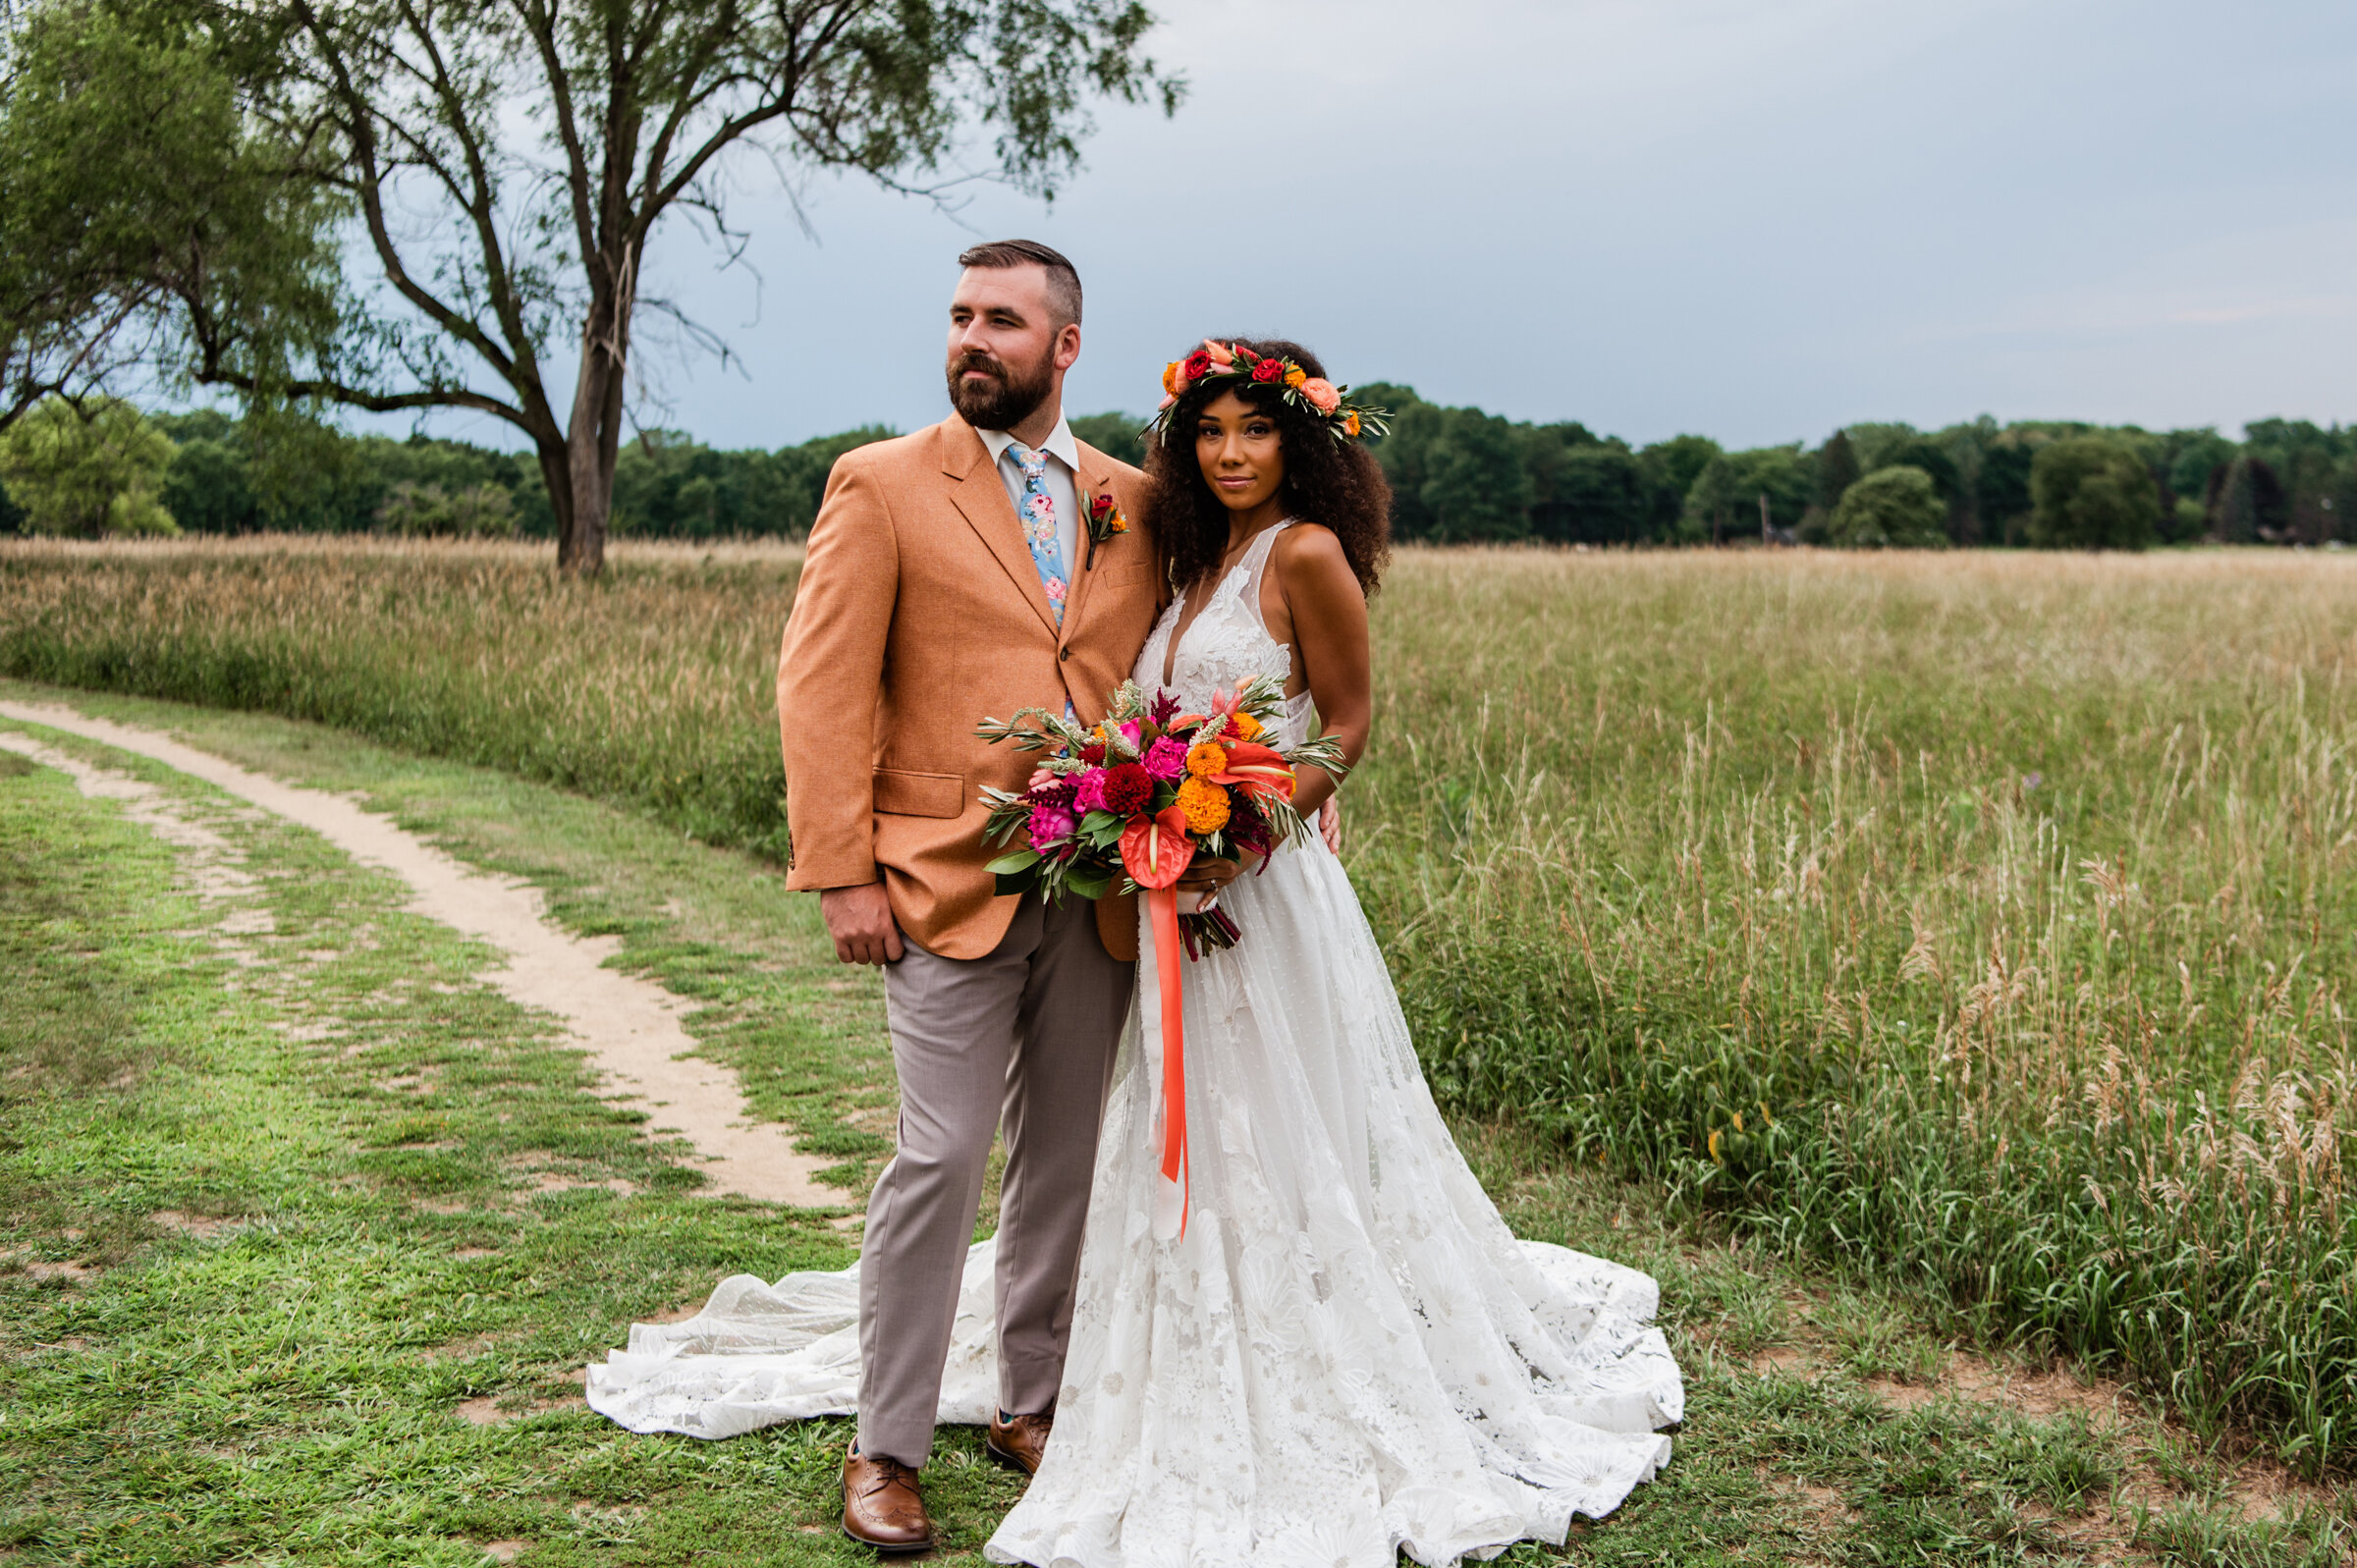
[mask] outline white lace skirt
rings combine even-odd
[[[1426,1565],[1493,1555],[1520,1539],[1562,1541],[1573,1514],[1602,1518],[1666,1462],[1683,1399],[1679,1371],[1657,1327],[1655,1281],[1611,1262],[1512,1237],[1459,1155],[1425,1087],[1386,969],[1343,871],[1321,845],[1291,847],[1227,898],[1245,935],[1239,947],[1184,966],[1193,1207],[1183,1239],[1153,1239],[1156,1068],[1133,1023],[1103,1130],[1064,1386],[1043,1469],[985,1548],[992,1560],[1060,1568],[1392,1568],[1399,1551]],[[695,1320],[632,1328],[629,1347],[589,1373],[589,1404],[630,1430],[715,1437],[856,1407],[856,1269],[841,1273],[729,1279]],[[994,1398],[991,1246],[970,1253],[941,1399],[944,1422],[984,1422]]]
[[[1398,1550],[1427,1565],[1491,1555],[1521,1539],[1562,1541],[1572,1514],[1603,1517],[1670,1457],[1670,1439],[1655,1431],[1682,1417],[1680,1374],[1653,1319],[1659,1291],[1648,1275],[1558,1247],[1515,1241],[1459,1155],[1422,1080],[1389,976],[1344,872],[1322,846],[1301,844],[1233,889],[1227,902],[1245,934],[1237,948],[1186,965],[1184,1006],[1193,1204],[1184,1239],[1158,1243],[1151,1231],[1156,1073],[1132,1030],[1103,1131],[1063,1393],[1042,1471],[986,1547],[992,1560],[1061,1568],[1391,1567]]]

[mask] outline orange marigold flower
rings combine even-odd
[[[1256,741],[1264,731],[1264,727],[1250,715],[1239,710],[1231,716],[1238,733],[1238,738],[1247,742]]]
[[[1361,423],[1359,414],[1354,410],[1346,414],[1344,426],[1346,435],[1353,438],[1357,437],[1360,433]]]
[[[1198,778],[1205,778],[1225,771],[1229,763],[1229,753],[1225,747],[1211,743],[1201,743],[1190,747],[1185,759],[1185,767],[1188,774]]]
[[[1306,371],[1297,365],[1292,365],[1286,372],[1284,378],[1285,383],[1288,388],[1299,389],[1308,379]]]
[[[1226,827],[1231,815],[1231,801],[1227,789],[1201,777],[1190,777],[1181,784],[1178,791],[1177,802],[1184,814],[1188,832],[1197,835],[1208,835]]]

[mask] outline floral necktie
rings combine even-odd
[[[1011,442],[1009,450],[1015,459],[1023,479],[1023,494],[1019,512],[1025,537],[1051,606],[1056,622],[1061,627],[1069,586],[1060,539],[1056,512],[1046,486],[1047,454]]]

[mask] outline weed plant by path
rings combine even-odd
[[[46,744],[149,782],[225,849],[199,885],[155,836],[51,771],[0,753],[0,1560],[13,1563],[847,1564],[870,1560],[832,1534],[834,1483],[849,1423],[818,1422],[715,1443],[626,1434],[580,1408],[574,1374],[638,1320],[693,1308],[723,1274],[842,1265],[851,1240],[824,1217],[693,1194],[697,1176],[593,1093],[576,1054],[479,978],[487,953],[402,909],[403,891],[299,832],[138,759],[36,730]],[[1950,1356],[1914,1300],[1797,1271],[1739,1241],[1699,1242],[1645,1189],[1563,1169],[1555,1146],[1529,1129],[1464,1127],[1470,1154],[1516,1227],[1655,1271],[1692,1398],[1672,1465],[1610,1523],[1580,1529],[1567,1551],[1521,1547],[1507,1563],[2149,1561],[2324,1564],[2345,1539],[2336,1496],[2210,1453],[2118,1393]],[[796,972],[799,917],[750,862],[494,774],[404,759],[311,727],[121,700],[90,705],[311,783],[362,789],[476,863],[538,869],[576,920],[627,928],[638,952]],[[927,1487],[964,1563],[1015,1493],[969,1432],[947,1432]],[[873,1063],[875,1015],[854,996],[836,1041],[814,1030],[783,1049],[802,1096],[854,1092]]]
[[[1351,872],[1386,946],[1435,1090],[1462,1114],[1509,1118],[1548,1137],[1562,1159],[1646,1180],[1679,1213],[1721,1215],[1782,1250],[1931,1286],[1954,1333],[2121,1372],[2210,1433],[2254,1430],[2314,1475],[2347,1466],[2357,1434],[2357,1219],[2347,1201],[2357,823],[2357,562],[2285,552],[2135,557],[1403,551],[1375,608],[1378,729],[1349,791]],[[537,555],[489,547],[249,542],[144,547],[0,546],[0,673],[300,716],[634,806],[684,832],[776,855],[780,819],[770,688],[795,566],[793,553],[644,551],[594,584],[557,582]]]

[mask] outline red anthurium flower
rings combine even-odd
[[[1153,818],[1141,814],[1130,819],[1120,839],[1124,867],[1142,888],[1161,889],[1174,885],[1194,857],[1195,847],[1187,834],[1184,811],[1175,803]]]
[[[1230,745],[1230,758],[1227,770],[1212,777],[1214,783],[1233,787],[1252,797],[1290,800],[1295,781],[1292,767],[1274,749],[1252,742],[1237,742]]]

